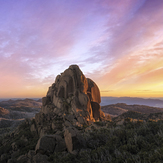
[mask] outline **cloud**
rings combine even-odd
[[[163,67],[162,68],[163,62],[163,50],[162,53],[158,53],[159,50],[155,49],[155,46],[150,46],[150,50],[148,52],[147,48],[146,51],[142,50],[143,51],[138,51],[135,53],[139,55],[133,55],[133,53],[124,56],[115,61],[114,67],[101,78],[98,81],[99,85],[102,90],[105,89],[113,89],[115,93],[116,91],[117,93],[115,95],[119,94],[119,96],[123,94],[124,95],[126,95],[122,92],[126,92],[126,94],[134,95],[134,94],[138,93],[136,89],[138,89],[142,90],[142,94],[144,89],[149,90],[151,90],[148,95],[152,96],[152,92],[157,92],[161,90],[162,90],[163,82],[162,83],[163,79],[162,73]],[[147,91],[146,94],[148,94]],[[160,93],[159,96],[161,96]]]
[[[144,47],[151,41],[152,41],[160,35],[160,31],[162,34],[162,29],[163,25],[161,21],[162,20],[161,18],[163,13],[162,9],[163,3],[162,1],[158,1],[154,4],[153,1],[133,1],[127,8],[131,7],[131,9],[125,10],[127,11],[122,14],[118,16],[121,18],[119,18],[117,26],[114,27],[112,31],[111,41],[109,45],[110,45],[110,49],[108,51],[108,55],[112,56],[117,57],[128,54],[130,52],[134,51],[138,46],[140,47]],[[110,29],[110,25],[108,22],[108,32]],[[152,11],[151,9],[152,6]]]
[[[153,75],[156,80],[161,80],[160,74],[162,70],[156,70],[161,68],[163,55],[162,51],[163,47],[162,40],[163,29],[162,10],[163,4],[162,0],[125,0],[121,1],[117,0],[114,1],[110,0],[80,0],[82,1],[71,0],[68,2],[64,0],[46,1],[41,0],[29,1],[10,1],[0,1],[0,20],[1,24],[0,29],[0,68],[1,84],[0,89],[4,91],[0,96],[4,94],[12,94],[17,90],[20,96],[25,91],[29,92],[33,90],[42,90],[42,94],[46,90],[45,86],[49,86],[56,76],[71,64],[79,64],[85,75],[96,81],[101,90],[116,90],[125,88],[130,84],[141,88],[141,82],[145,84],[149,79],[157,84],[158,82],[149,77]],[[8,87],[8,90],[3,89]]]

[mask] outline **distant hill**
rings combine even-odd
[[[126,103],[128,105],[135,105],[133,104],[141,105],[145,105],[153,107],[158,107],[163,108],[163,100],[159,99],[153,99],[149,98],[147,99],[143,98],[131,97],[102,97],[101,100],[102,100],[101,105],[102,106],[113,104],[120,103]]]
[[[113,118],[112,121],[116,122],[121,121],[125,122],[123,121],[127,118],[130,118],[127,120],[132,120],[132,121],[134,120],[135,122],[139,120],[148,121],[152,121],[150,120],[154,121],[163,120],[163,112],[159,113],[153,113],[147,114],[134,111],[128,111],[122,114],[117,117]]]
[[[41,98],[0,98],[0,102],[5,101],[7,101],[11,99],[12,100],[16,101],[17,100],[21,100],[30,99],[36,101],[41,101],[43,99]]]
[[[36,100],[25,98],[27,99],[18,99],[16,100],[10,99],[6,101],[1,101],[0,103],[0,107],[8,108],[19,107],[29,107],[38,108],[36,107],[40,108],[41,104],[41,102],[39,101],[34,101]]]
[[[144,114],[157,113],[163,112],[163,108],[153,107],[142,105],[128,105],[124,103],[118,103],[116,104],[109,105],[103,106],[101,107],[102,111],[106,114],[110,114],[111,117],[115,117],[120,115],[128,111],[132,111],[142,113]]]
[[[41,107],[42,103],[34,100],[32,99],[23,99],[25,100],[20,99],[16,100],[11,100],[11,99],[7,101],[1,101],[0,104],[0,118],[12,119],[16,119],[29,118],[34,117],[37,112],[39,112],[39,111]]]
[[[39,112],[42,104],[42,102],[39,102],[37,98],[37,101],[32,99],[15,99],[17,100],[9,99],[11,100],[1,101],[0,104],[0,135],[5,133],[6,132],[11,131],[16,127],[26,118],[32,118],[36,115],[35,114]]]

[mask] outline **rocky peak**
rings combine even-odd
[[[72,65],[62,73],[56,77],[55,82],[50,86],[46,96],[42,98],[42,106],[40,112],[35,115],[35,123],[31,125],[30,132],[35,132],[39,137],[35,150],[36,153],[47,154],[59,151],[64,151],[66,150],[71,153],[75,153],[81,148],[85,146],[84,139],[82,133],[85,127],[96,121],[100,121],[105,120],[105,116],[101,109],[100,104],[101,100],[100,93],[98,86],[91,79],[87,79],[77,65]]]
[[[42,104],[41,112],[45,114],[47,114],[50,112],[56,113],[56,114],[64,116],[64,115],[71,114],[74,119],[83,125],[98,120],[103,120],[105,117],[104,113],[101,110],[100,104],[101,100],[100,93],[99,89],[95,82],[88,78],[86,78],[80,69],[77,65],[72,65],[62,73],[56,77],[55,82],[50,86],[48,91],[46,97],[43,97],[42,102],[43,106]]]

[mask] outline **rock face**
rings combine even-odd
[[[75,150],[79,149],[83,147],[85,147],[85,142],[79,131],[75,128],[73,127],[71,128],[69,127],[65,129],[64,136],[67,149],[70,153],[73,153],[73,150]]]
[[[81,124],[83,125],[88,123],[90,121],[101,120],[105,118],[104,114],[101,110],[100,104],[101,100],[100,93],[98,86],[92,80],[85,77],[82,72],[77,65],[72,65],[62,73],[56,77],[55,81],[49,89],[45,98],[44,96],[42,100],[42,104],[41,112],[45,114],[46,114],[52,111],[58,114],[69,114],[73,116],[74,116],[75,120]]]
[[[72,65],[62,73],[56,77],[55,81],[49,89],[46,96],[42,98],[42,104],[41,111],[35,115],[35,124],[31,125],[30,131],[38,134],[40,138],[37,143],[35,150],[36,153],[45,154],[50,154],[54,152],[61,152],[66,150],[71,153],[74,154],[81,148],[85,147],[85,142],[83,137],[81,131],[78,129],[89,125],[94,122],[100,120],[100,121],[105,120],[105,116],[101,109],[100,104],[101,100],[100,93],[98,86],[92,80],[85,77],[82,72],[77,65]]]
[[[47,154],[49,154],[55,152],[60,152],[65,150],[66,149],[66,145],[64,139],[62,139],[62,137],[58,135],[47,135],[43,136],[38,140],[35,150],[36,153]]]

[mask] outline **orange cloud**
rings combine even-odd
[[[103,76],[102,80],[99,81],[100,89],[101,87],[101,92],[103,96],[140,96],[138,97],[143,96],[143,97],[150,96],[159,97],[163,96],[163,57],[162,53],[158,54],[156,49],[153,49],[153,53],[151,49],[150,54],[149,54],[148,50],[144,51],[138,51],[128,55],[126,55],[122,58],[119,58],[119,59],[115,61],[114,66],[110,71]],[[139,55],[134,55],[134,54],[138,54]],[[109,91],[109,90],[113,90],[114,91]],[[144,90],[148,90],[149,91],[144,91]],[[148,56],[147,54],[148,51]]]

